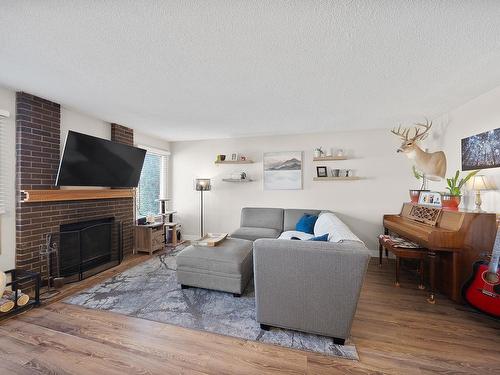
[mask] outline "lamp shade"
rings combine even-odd
[[[195,190],[198,191],[210,191],[211,189],[211,180],[207,178],[197,178],[195,181]]]
[[[485,176],[481,175],[477,175],[473,177],[471,186],[472,190],[477,190],[475,191],[483,190],[487,190],[491,189],[491,188],[487,182]]]

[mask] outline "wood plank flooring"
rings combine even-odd
[[[380,269],[374,260],[370,265],[352,331],[352,338],[358,349],[360,361],[351,361],[223,336],[125,316],[103,311],[91,310],[57,301],[14,318],[0,324],[0,374],[268,374],[500,374],[500,322],[474,312],[441,297],[435,306],[425,302],[425,292],[416,289],[417,283],[407,274],[403,275],[401,288],[394,287],[394,264],[386,264]],[[128,259],[121,265],[80,283],[66,287],[58,298],[64,298],[144,260],[147,256],[135,256]]]

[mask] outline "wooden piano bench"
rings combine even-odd
[[[419,260],[419,268],[418,272],[420,277],[420,283],[417,287],[422,290],[425,289],[424,282],[424,269],[425,259],[427,256],[427,249],[423,248],[409,248],[397,247],[393,246],[382,238],[379,238],[379,265],[382,266],[382,256],[384,248],[386,252],[391,252],[395,255],[396,259],[396,280],[395,284],[398,288],[400,284],[399,280],[401,264],[401,259],[410,259]]]

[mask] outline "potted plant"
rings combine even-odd
[[[410,198],[412,203],[418,203],[420,193],[423,191],[430,191],[424,188],[426,183],[425,180],[425,176],[417,170],[415,166],[414,167],[413,165],[412,170],[414,176],[418,181],[422,180],[421,184],[420,189],[411,189],[409,190]]]
[[[448,192],[441,193],[442,199],[442,207],[456,210],[461,202],[461,191],[463,187],[467,182],[471,178],[481,170],[476,170],[471,172],[464,177],[459,180],[460,174],[458,169],[455,174],[452,178],[447,178],[447,188]]]
[[[324,154],[324,150],[323,152],[322,147],[319,147],[314,149],[314,157],[317,158],[322,157]]]

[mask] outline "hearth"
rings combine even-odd
[[[112,217],[100,219],[73,223],[60,225],[58,260],[58,270],[59,276],[64,277],[66,282],[78,281],[121,263],[123,257],[122,234],[122,226],[121,221],[117,221]]]

